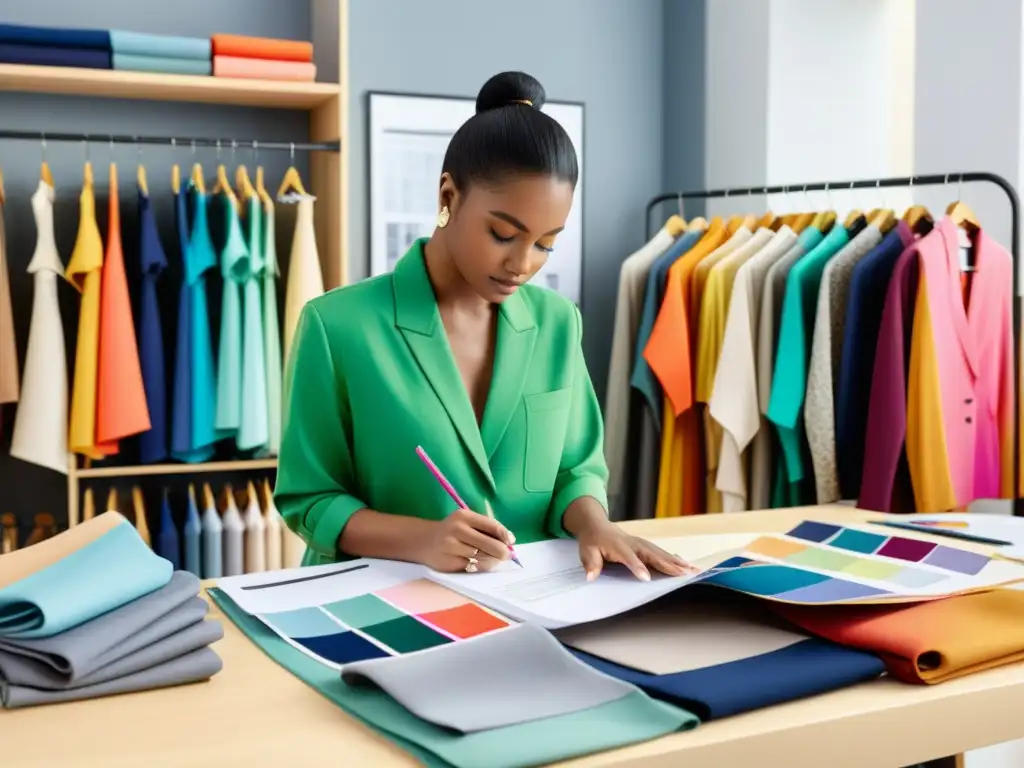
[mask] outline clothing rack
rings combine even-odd
[[[98,143],[140,145],[160,145],[185,148],[248,149],[254,151],[289,151],[293,156],[296,151],[310,152],[320,151],[327,152],[340,152],[340,141],[322,142],[317,143],[246,140],[223,138],[212,138],[108,134],[9,130],[0,130],[0,139],[33,141],[41,143],[44,147],[48,141],[79,143]]]
[[[1020,418],[1021,385],[1018,373],[1020,362],[1018,358],[1020,338],[1021,307],[1019,291],[1020,251],[1020,199],[1014,186],[1002,175],[984,171],[965,171],[915,176],[870,178],[842,181],[821,181],[780,185],[681,191],[659,194],[649,201],[645,210],[645,240],[652,238],[651,215],[656,206],[672,201],[678,201],[682,210],[682,200],[723,198],[816,191],[843,191],[856,189],[928,186],[982,182],[994,184],[1004,192],[1009,202],[1011,215],[1011,261],[1013,290],[1013,345],[1012,370],[1014,390],[1013,427],[1013,488],[1012,513],[1016,516],[1024,516],[1024,500],[1019,497]]]

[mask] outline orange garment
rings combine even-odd
[[[890,674],[905,682],[933,684],[1024,660],[1024,591],[1000,589],[914,604],[858,606],[802,606],[778,603],[767,603],[775,612],[809,632],[837,643],[874,652],[883,658]]]
[[[645,358],[660,382],[666,394],[656,517],[668,517],[701,512],[703,503],[703,454],[699,416],[692,407],[694,389],[692,355],[696,340],[696,326],[692,324],[689,285],[696,266],[727,239],[723,220],[715,216],[701,240],[669,268],[665,295],[644,353]]]
[[[312,42],[246,36],[227,34],[215,34],[211,38],[213,56],[224,56],[297,62],[313,62],[313,46]]]
[[[316,77],[316,67],[313,63],[237,57],[218,55],[213,57],[213,76],[218,77],[313,82]]]
[[[118,451],[117,441],[150,429],[151,425],[142,376],[123,255],[120,228],[118,188],[115,163],[110,164],[110,180],[107,251],[103,262],[100,307],[96,429],[97,442],[112,444],[111,454]]]

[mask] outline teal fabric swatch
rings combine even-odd
[[[680,708],[652,699],[640,691],[608,704],[572,714],[464,735],[432,725],[416,717],[380,689],[347,686],[337,671],[322,665],[289,645],[258,620],[245,613],[218,589],[211,589],[208,594],[232,622],[272,659],[351,715],[378,731],[430,768],[530,768],[641,742],[679,731],[695,728],[699,722],[695,716]]]
[[[208,64],[211,58],[212,44],[210,39],[134,32],[121,30],[110,30],[110,45],[114,54],[128,54],[151,57],[160,57],[178,59],[205,60]]]
[[[129,53],[122,53],[115,51],[112,56],[112,68],[116,70],[189,75],[204,75],[208,76],[212,74],[212,62],[208,60],[164,57],[160,56]]]
[[[0,590],[0,637],[27,639],[53,636],[165,586],[170,581],[173,568],[170,562],[156,555],[145,543],[131,524],[122,522],[99,538],[57,562]]]

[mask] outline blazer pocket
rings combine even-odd
[[[549,492],[553,489],[561,459],[568,421],[572,391],[571,387],[553,391],[531,394],[524,397],[527,430],[525,455],[524,488],[530,492]]]

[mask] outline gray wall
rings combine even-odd
[[[226,107],[0,93],[2,127],[11,129],[234,138],[268,140],[308,139],[308,119],[304,113]],[[309,39],[310,4],[269,0],[176,0],[172,4],[111,0],[35,0],[29,4],[3,1],[0,16],[3,22],[92,27],[117,27],[137,31],[202,36],[220,32]],[[25,270],[34,248],[35,232],[29,198],[38,183],[41,148],[37,143],[0,140],[0,161],[7,193],[5,216],[15,327],[21,361],[24,357],[32,302],[32,282]],[[15,408],[3,406],[0,436],[0,512],[13,512],[26,526],[35,514],[46,510],[62,521],[65,516],[66,478],[7,455]],[[82,145],[49,143],[46,155],[58,187],[55,214],[57,245],[65,265],[70,257],[78,222],[77,203],[85,154]],[[163,243],[173,269],[179,264],[171,212],[170,168],[173,160],[170,148],[146,147],[143,152],[151,194],[157,208]],[[125,257],[130,280],[136,281],[137,235],[134,175],[137,153],[132,146],[117,146],[112,154],[118,165]],[[108,163],[112,155],[106,143],[90,149],[97,180],[97,202],[101,231],[106,229]],[[67,340],[69,376],[72,370],[79,301],[76,292],[65,283],[61,288],[61,305]],[[287,154],[260,153],[269,184],[276,184],[288,165]],[[158,478],[143,483],[152,517],[163,484],[180,493],[184,480]],[[286,265],[291,228],[286,207],[279,206],[278,238],[283,270]],[[210,178],[216,167],[215,149],[196,151]],[[177,276],[172,275],[160,300],[175,306]],[[122,444],[124,461],[134,462],[136,447],[131,439]],[[187,149],[179,149],[176,158],[187,173],[192,161]],[[99,503],[104,502],[109,483],[95,482]],[[238,162],[251,163],[251,153],[238,152]],[[221,154],[233,173],[229,149]],[[164,328],[168,344],[173,341],[173,328]],[[305,171],[305,158],[296,158],[300,170]],[[131,481],[117,484],[127,493]]]
[[[663,0],[532,0],[514,3],[449,0],[441,5],[403,0],[349,0],[351,109],[349,131],[350,195],[350,278],[365,277],[368,267],[366,136],[366,92],[375,90],[474,97],[482,84],[496,72],[516,69],[529,72],[542,82],[550,99],[585,102],[584,151],[584,272],[585,350],[593,378],[603,400],[619,266],[626,255],[641,244],[645,203],[662,188],[662,86]]]

